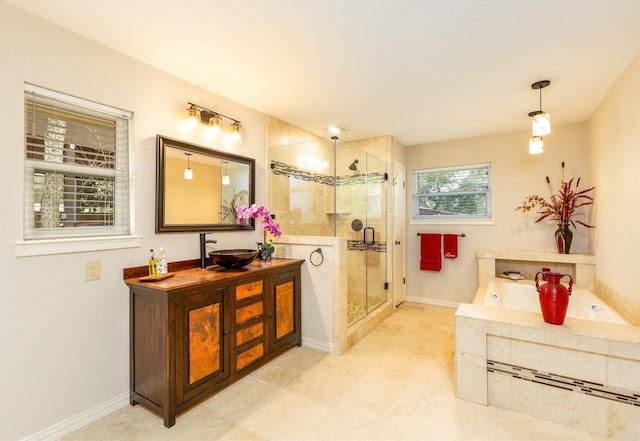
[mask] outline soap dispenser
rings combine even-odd
[[[149,276],[157,274],[157,261],[153,249],[151,249],[150,252],[150,256],[148,260]]]

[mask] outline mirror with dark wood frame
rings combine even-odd
[[[158,135],[156,139],[157,152],[156,157],[156,232],[200,232],[232,230],[251,230],[255,229],[253,219],[244,226],[237,223],[236,207],[242,204],[250,205],[255,202],[255,159],[219,151]]]

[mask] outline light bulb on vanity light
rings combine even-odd
[[[241,131],[241,126],[240,122],[236,121],[231,125],[232,129],[231,138],[232,142],[236,143],[240,141],[241,139],[241,134],[240,129]]]
[[[216,114],[213,116],[209,118],[207,130],[207,135],[212,136],[214,137],[219,135],[221,131],[221,118]]]
[[[192,129],[193,129],[197,127],[199,123],[198,116],[198,110],[194,107],[196,106],[190,105],[192,106],[187,109],[188,111],[188,116],[186,124],[187,128]]]

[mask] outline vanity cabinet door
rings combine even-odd
[[[300,290],[300,271],[291,271],[273,275],[270,279],[270,287],[268,320],[269,332],[269,351],[274,352],[284,347],[289,347],[293,344],[301,345],[301,306],[300,301],[301,297]]]
[[[179,405],[206,391],[229,376],[228,336],[229,332],[228,301],[227,288],[204,289],[196,293],[176,300],[176,401]]]
[[[265,307],[264,296],[266,283],[264,277],[239,284],[232,288],[233,333],[232,337],[233,345],[232,368],[233,372],[237,372],[264,358],[266,354],[265,339]]]

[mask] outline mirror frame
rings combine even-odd
[[[161,135],[156,135],[156,142],[156,233],[183,232],[233,231],[240,230],[255,230],[255,223],[253,218],[246,225],[217,223],[205,224],[165,224],[165,189],[167,184],[165,179],[166,165],[166,147],[173,147],[182,150],[238,163],[249,165],[249,205],[255,203],[255,159],[216,150],[169,138]]]

